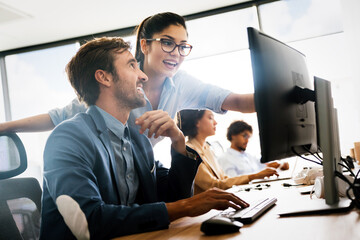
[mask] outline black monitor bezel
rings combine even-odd
[[[254,98],[257,115],[260,136],[261,158],[261,162],[265,163],[270,161],[277,160],[311,152],[317,151],[317,137],[315,110],[314,102],[297,103],[293,102],[293,92],[296,86],[313,90],[314,87],[309,75],[304,54],[280,41],[254,28],[248,27],[249,45],[253,72],[254,84]],[[288,79],[282,80],[283,76],[281,64],[286,65],[288,61],[293,61],[298,69],[284,74],[294,74],[289,77],[294,79],[299,78],[301,83],[299,84],[289,85]],[[308,117],[298,118],[295,123],[293,110],[296,106],[300,106],[305,109],[305,113]],[[287,84],[286,89],[279,89],[278,95],[279,99],[274,99],[271,95],[270,90],[278,91],[274,87],[276,84],[283,87],[279,82]],[[281,124],[285,125],[288,122],[287,128],[278,134],[271,130],[276,129],[281,129]],[[275,76],[280,74],[279,81],[276,79],[270,79],[268,72]],[[277,111],[272,101],[278,101],[281,105]],[[284,146],[284,142],[290,144]],[[271,56],[275,57],[272,62]],[[304,137],[299,135],[304,133]],[[271,114],[275,112],[279,114]]]

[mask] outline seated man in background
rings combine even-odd
[[[230,177],[226,175],[219,165],[215,155],[206,139],[211,136],[215,135],[216,127],[217,123],[211,110],[198,110],[190,109],[188,110],[181,110],[178,114],[178,125],[184,135],[188,137],[187,146],[197,151],[197,153],[201,156],[202,160],[195,178],[194,193],[198,194],[215,187],[225,190],[230,188],[235,185],[247,184],[251,181],[257,179],[261,179],[277,174],[276,170],[269,168],[254,174],[247,174]]]
[[[234,195],[218,189],[212,189],[192,198],[193,181],[201,160],[193,149],[186,149],[184,136],[166,112],[161,111],[150,111],[135,120],[140,127],[140,131],[127,125],[127,121],[131,110],[146,105],[142,89],[148,77],[140,70],[135,59],[129,51],[129,45],[120,38],[99,38],[91,41],[83,45],[67,65],[66,70],[71,84],[81,101],[85,102],[89,107],[86,113],[81,113],[57,126],[47,140],[44,153],[44,176],[42,206],[42,217],[40,239],[109,239],[124,235],[167,228],[171,221],[186,216],[196,216],[207,212],[211,209],[225,209],[232,206],[235,210],[249,205]],[[154,159],[152,147],[148,138],[142,134],[148,128],[148,136],[163,136],[170,137],[172,144],[171,148],[172,158],[171,168],[167,169]]]
[[[240,175],[249,174],[260,171],[267,167],[284,170],[289,169],[289,164],[286,162],[280,163],[276,161],[264,164],[261,164],[259,159],[246,152],[245,153],[249,139],[252,135],[253,130],[250,125],[243,121],[235,121],[228,127],[227,134],[227,139],[232,143],[229,149],[219,157],[219,163],[224,171],[227,175],[232,177]]]

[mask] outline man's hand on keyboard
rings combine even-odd
[[[249,180],[251,181],[255,179],[262,179],[266,177],[270,177],[274,175],[279,176],[279,174],[278,174],[276,169],[268,167],[259,172],[254,174],[250,174],[249,176]]]
[[[288,170],[289,168],[289,163],[287,162],[282,162],[275,161],[267,163],[266,164],[267,168],[268,167],[277,169],[278,168],[281,170]]]
[[[237,210],[243,208],[249,207],[249,204],[233,194],[217,188],[213,188],[189,198],[181,200],[171,203],[166,203],[170,220],[171,221],[181,217],[188,216],[194,217],[206,213],[212,209],[223,210],[231,207]]]

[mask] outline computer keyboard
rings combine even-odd
[[[232,210],[225,210],[218,214],[217,216],[221,215],[219,216],[230,218],[230,219],[239,221],[245,224],[251,223],[254,221],[269,209],[273,206],[274,206],[277,200],[276,198],[266,198],[257,201],[249,204],[251,205],[247,208],[241,209],[236,211]]]
[[[278,171],[279,176],[273,176],[260,179],[255,179],[250,182],[253,184],[260,183],[264,183],[269,182],[283,180],[287,180],[292,178],[292,172],[289,171],[291,170],[286,170],[284,171]]]

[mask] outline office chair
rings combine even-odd
[[[25,149],[19,137],[14,133],[6,133],[4,134],[0,134],[0,213],[0,239],[22,239],[37,239],[39,236],[39,230],[41,206],[41,197],[42,191],[38,182],[35,178],[11,178],[18,175],[25,171],[27,167],[27,158]],[[31,202],[35,203],[36,208],[35,210]]]
[[[210,147],[213,151],[214,153],[217,158],[223,154],[225,152],[223,147],[219,141],[215,140],[216,141],[209,142]]]

